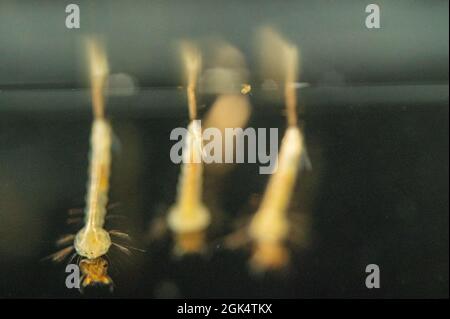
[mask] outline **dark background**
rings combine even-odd
[[[116,131],[110,202],[121,204],[113,212],[127,217],[117,225],[134,236],[135,245],[147,249],[129,258],[119,254],[111,256],[111,274],[116,286],[114,297],[267,297],[271,298],[428,297],[448,297],[448,1],[378,1],[382,9],[382,30],[368,31],[364,26],[364,5],[358,1],[289,1],[282,4],[268,1],[230,1],[211,4],[204,1],[149,1],[80,3],[83,29],[72,32],[63,27],[65,2],[42,1],[39,7],[32,1],[1,1],[0,11],[0,297],[80,297],[79,293],[65,288],[64,265],[39,260],[55,251],[54,242],[62,234],[77,230],[65,224],[68,208],[83,207],[86,186],[91,115],[81,64],[78,36],[94,31],[105,35],[112,72],[131,74],[140,90],[133,96],[109,96],[107,112]],[[205,196],[216,216],[217,225],[210,233],[210,249],[206,255],[177,260],[172,257],[170,238],[152,240],[149,235],[150,223],[164,214],[174,199],[179,167],[171,162],[169,156],[171,128],[186,125],[187,112],[183,92],[172,88],[181,84],[172,42],[181,37],[220,35],[243,51],[247,60],[255,89],[251,96],[253,113],[248,126],[285,128],[279,100],[268,99],[259,89],[257,68],[252,58],[252,33],[262,24],[272,24],[302,49],[302,81],[312,84],[300,94],[307,147],[314,170],[303,173],[293,201],[292,213],[307,215],[311,221],[309,244],[292,248],[292,265],[284,272],[257,277],[248,273],[248,250],[227,251],[219,240],[234,229],[233,224],[252,213],[251,198],[264,190],[268,178],[258,174],[257,165],[239,165],[221,180],[206,172],[205,179],[214,185]],[[381,290],[368,290],[365,286],[365,266],[371,263],[379,264],[381,271]],[[112,296],[101,288],[87,291],[84,296]],[[207,111],[214,97],[205,95],[201,102],[203,113]]]

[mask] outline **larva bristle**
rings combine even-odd
[[[69,246],[49,256],[48,258],[52,259],[55,262],[62,262],[74,249],[74,247],[73,246]]]
[[[132,254],[131,250],[124,246],[114,242],[112,242],[112,246],[113,245],[116,247],[122,252],[129,256],[133,255]]]
[[[63,236],[57,240],[56,245],[59,246],[63,246],[70,243],[75,239],[75,235],[73,234],[68,234],[64,236]]]
[[[111,230],[109,231],[110,235],[111,235],[115,236],[121,239],[127,240],[131,240],[131,237],[126,233],[116,230]]]

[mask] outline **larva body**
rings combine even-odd
[[[270,79],[273,75],[278,78],[284,78],[284,93],[287,121],[288,127],[282,140],[278,160],[277,170],[270,178],[260,206],[252,219],[247,232],[252,242],[253,252],[251,263],[255,270],[278,269],[286,265],[289,260],[289,252],[285,244],[291,235],[289,221],[287,214],[290,202],[294,189],[304,148],[303,135],[298,125],[297,112],[297,96],[296,85],[298,74],[298,49],[270,28],[263,28],[261,34],[261,51],[271,51],[280,56],[278,60],[263,58],[263,66],[267,72],[266,76]]]
[[[256,249],[254,257],[255,262],[264,266],[276,266],[284,264],[287,257],[287,253],[284,248],[283,241],[288,237],[289,231],[289,224],[287,216],[287,210],[294,188],[299,168],[300,161],[303,149],[303,138],[300,129],[296,126],[290,126],[287,130],[281,144],[277,171],[271,176],[260,207],[251,222],[249,229],[249,235],[256,245]]]
[[[202,155],[202,145],[201,128],[198,121],[191,121],[188,127],[188,132],[186,138],[186,144],[183,153],[183,163],[180,178],[178,185],[177,200],[173,207],[170,209],[167,220],[169,228],[178,236],[178,243],[181,249],[185,251],[194,251],[198,250],[201,244],[204,230],[207,228],[210,222],[210,215],[208,210],[203,204],[201,199],[202,195],[203,174]]]
[[[109,182],[111,159],[111,138],[112,132],[110,124],[103,118],[96,118],[93,123],[91,135],[91,147],[88,189],[86,198],[85,225],[77,234],[74,242],[74,246],[78,254],[89,259],[93,259],[104,255],[109,249],[111,245],[110,235],[103,228],[106,212],[106,208],[108,200]]]

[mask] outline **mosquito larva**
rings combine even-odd
[[[252,219],[248,231],[253,244],[254,251],[251,260],[251,264],[255,270],[276,269],[286,265],[289,259],[289,252],[285,246],[285,242],[289,235],[289,221],[287,215],[287,211],[296,181],[302,155],[304,150],[303,135],[297,123],[296,103],[297,99],[295,86],[297,71],[298,52],[296,48],[287,44],[282,47],[286,64],[285,93],[285,98],[288,127],[282,140],[278,160],[278,167],[276,171],[270,178],[259,208]]]
[[[90,153],[89,176],[87,185],[86,206],[84,212],[84,226],[74,235],[68,235],[59,240],[59,244],[73,242],[72,246],[66,247],[52,256],[54,260],[61,261],[74,250],[82,259],[79,264],[83,275],[82,287],[93,283],[112,284],[112,280],[107,274],[108,263],[106,259],[106,255],[112,245],[116,246],[122,251],[129,253],[129,249],[112,241],[110,236],[118,236],[123,238],[124,233],[116,231],[106,231],[104,226],[107,210],[111,160],[112,128],[104,113],[104,98],[103,91],[108,75],[108,65],[106,56],[99,44],[91,39],[87,43],[87,51],[89,59],[91,87],[92,106],[94,119],[92,125],[90,141],[91,147]]]
[[[92,101],[94,117],[91,134],[91,148],[89,174],[89,179],[87,189],[85,216],[85,225],[76,235],[74,242],[74,246],[77,253],[81,256],[90,259],[97,258],[107,253],[111,245],[111,239],[108,233],[103,227],[106,214],[106,207],[108,200],[109,182],[111,159],[111,140],[112,130],[110,125],[104,116],[104,101],[103,92],[104,84],[108,75],[108,67],[105,54],[95,42],[89,42],[88,47],[88,52],[90,60],[90,73],[92,89]]]
[[[200,124],[196,121],[197,115],[196,86],[201,66],[201,56],[198,50],[190,44],[185,43],[183,50],[184,62],[188,79],[187,92],[189,115],[190,122],[188,126],[187,135],[185,139],[186,143],[183,152],[183,162],[177,188],[177,196],[175,204],[171,207],[167,219],[168,228],[175,234],[176,250],[179,254],[200,252],[203,248],[204,242],[205,231],[210,222],[210,213],[203,203],[202,198],[203,175],[202,152],[202,134]]]
[[[255,250],[252,259],[252,264],[257,268],[278,268],[286,264],[289,258],[287,250],[284,246],[284,242],[287,238],[289,234],[289,222],[287,216],[287,210],[296,180],[302,151],[303,138],[298,127],[289,127],[284,135],[281,146],[279,157],[278,169],[271,177],[268,184],[260,206],[257,212],[251,222],[249,230],[250,238],[254,240]]]

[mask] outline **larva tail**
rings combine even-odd
[[[189,117],[191,121],[197,118],[197,111],[196,92],[195,94],[198,78],[201,70],[202,60],[201,54],[199,50],[192,42],[184,41],[181,45],[181,51],[186,74],[187,80],[187,93],[188,101]]]
[[[89,66],[91,85],[91,91],[92,99],[93,111],[95,118],[104,118],[104,109],[105,107],[103,90],[106,82],[109,71],[108,63],[105,52],[99,41],[91,38],[86,40],[87,53],[89,61]]]

